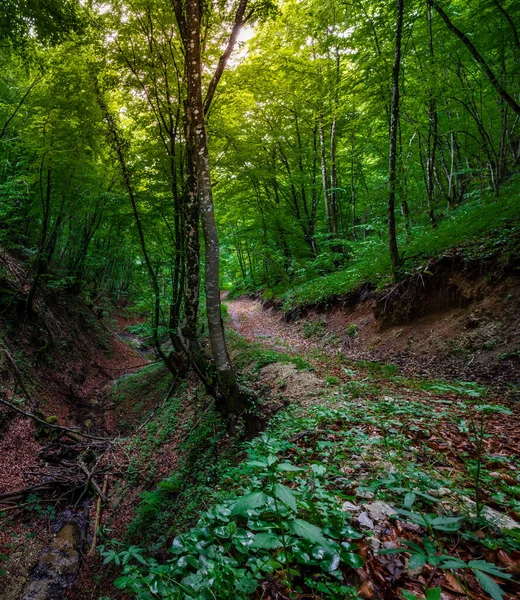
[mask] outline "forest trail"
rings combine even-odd
[[[290,349],[294,351],[305,351],[313,344],[302,336],[294,325],[284,322],[280,313],[272,309],[265,309],[259,301],[248,297],[241,297],[231,301],[224,301],[228,309],[233,328],[249,342],[260,342],[267,347],[280,351],[286,351]]]

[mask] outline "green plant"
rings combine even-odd
[[[345,332],[345,333],[348,337],[355,338],[358,332],[358,327],[354,324],[350,324],[346,327]]]
[[[348,522],[347,515],[339,509],[335,495],[324,487],[323,480],[327,470],[323,466],[297,467],[283,458],[284,443],[265,435],[250,447],[250,458],[240,468],[248,474],[250,486],[237,499],[228,499],[203,514],[196,527],[175,538],[171,550],[175,557],[162,564],[144,556],[140,549],[132,547],[121,552],[102,548],[106,563],[112,562],[124,566],[123,576],[116,581],[116,586],[132,592],[140,599],[148,598],[151,591],[165,598],[245,598],[256,590],[266,575],[273,574],[291,588],[301,586],[313,575],[314,583],[331,590],[330,598],[339,597],[341,593],[354,595],[354,591],[343,583],[345,569],[362,567],[364,561],[355,551],[354,540],[362,536]]]
[[[448,570],[456,572],[467,570],[471,570],[481,585],[483,590],[487,593],[495,600],[502,600],[504,594],[500,587],[490,576],[497,577],[508,580],[511,579],[511,575],[507,573],[501,568],[493,564],[483,560],[472,560],[467,562],[453,556],[442,554],[442,548],[428,537],[424,536],[422,547],[412,541],[400,540],[406,548],[390,548],[379,551],[379,554],[386,554],[409,553],[410,557],[408,563],[410,569],[422,568],[425,564],[429,564],[441,570]]]
[[[321,338],[325,335],[326,327],[326,322],[324,318],[310,321],[305,321],[303,324],[303,336],[306,338]]]
[[[340,383],[340,379],[338,377],[334,376],[326,376],[325,379],[325,384],[328,386],[332,386],[337,385]]]

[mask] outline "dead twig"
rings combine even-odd
[[[0,399],[0,403],[1,403],[7,406],[12,410],[26,417],[30,418],[46,427],[71,433],[76,435],[82,437],[95,440],[101,440],[110,443],[111,439],[98,436],[93,436],[89,434],[85,433],[78,429],[74,428],[70,428],[50,423],[40,418],[33,414],[22,410],[13,404],[5,400]]]
[[[101,514],[102,500],[102,496],[98,495],[96,504],[96,508],[94,526],[94,533],[92,543],[87,555],[88,556],[94,553],[97,543],[97,534],[99,526]],[[105,496],[107,490],[108,482],[108,477],[106,474],[104,477],[103,488],[102,492]]]
[[[87,475],[87,479],[86,484],[88,486],[90,482],[97,493],[99,497],[101,497],[103,501],[106,501],[106,497],[97,483],[93,478],[94,471],[89,471],[85,464],[81,461],[79,461],[79,465],[82,471]]]
[[[35,408],[36,404],[34,400],[23,382],[23,378],[21,372],[14,359],[7,348],[4,347],[4,352],[15,374],[15,377],[19,384],[24,394],[29,402],[31,409]]]

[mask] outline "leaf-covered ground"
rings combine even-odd
[[[515,388],[497,390],[466,382],[403,377],[395,365],[351,360],[322,346],[322,324],[310,322],[304,327],[284,324],[277,313],[265,311],[253,300],[241,299],[228,303],[229,316],[236,332],[230,332],[234,358],[261,399],[263,410],[272,415],[265,434],[244,446],[241,462],[223,464],[205,495],[202,509],[190,505],[195,519],[175,531],[176,537],[166,553],[152,554],[138,545],[104,548],[105,562],[118,565],[123,572],[115,585],[138,599],[173,598],[376,598],[481,599],[520,598],[520,476],[520,439],[518,397]],[[183,485],[171,477],[162,484],[178,494],[169,508],[179,508]],[[217,444],[214,459],[220,462]]]

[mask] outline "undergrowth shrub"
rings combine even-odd
[[[277,572],[286,586],[297,591],[305,588],[327,593],[327,598],[356,598],[355,590],[345,584],[345,575],[349,569],[362,567],[365,562],[356,551],[355,540],[363,536],[349,524],[349,515],[341,509],[335,494],[323,484],[327,470],[323,465],[315,464],[298,467],[282,456],[288,444],[265,434],[248,446],[248,460],[241,465],[240,472],[247,482],[239,497],[225,500],[202,514],[196,526],[175,538],[171,547],[172,558],[163,563],[145,557],[136,546],[119,553],[115,550],[104,550],[105,561],[124,565],[123,574],[115,583],[118,588],[132,592],[140,600],[153,598],[244,599],[257,590],[270,574]]]

